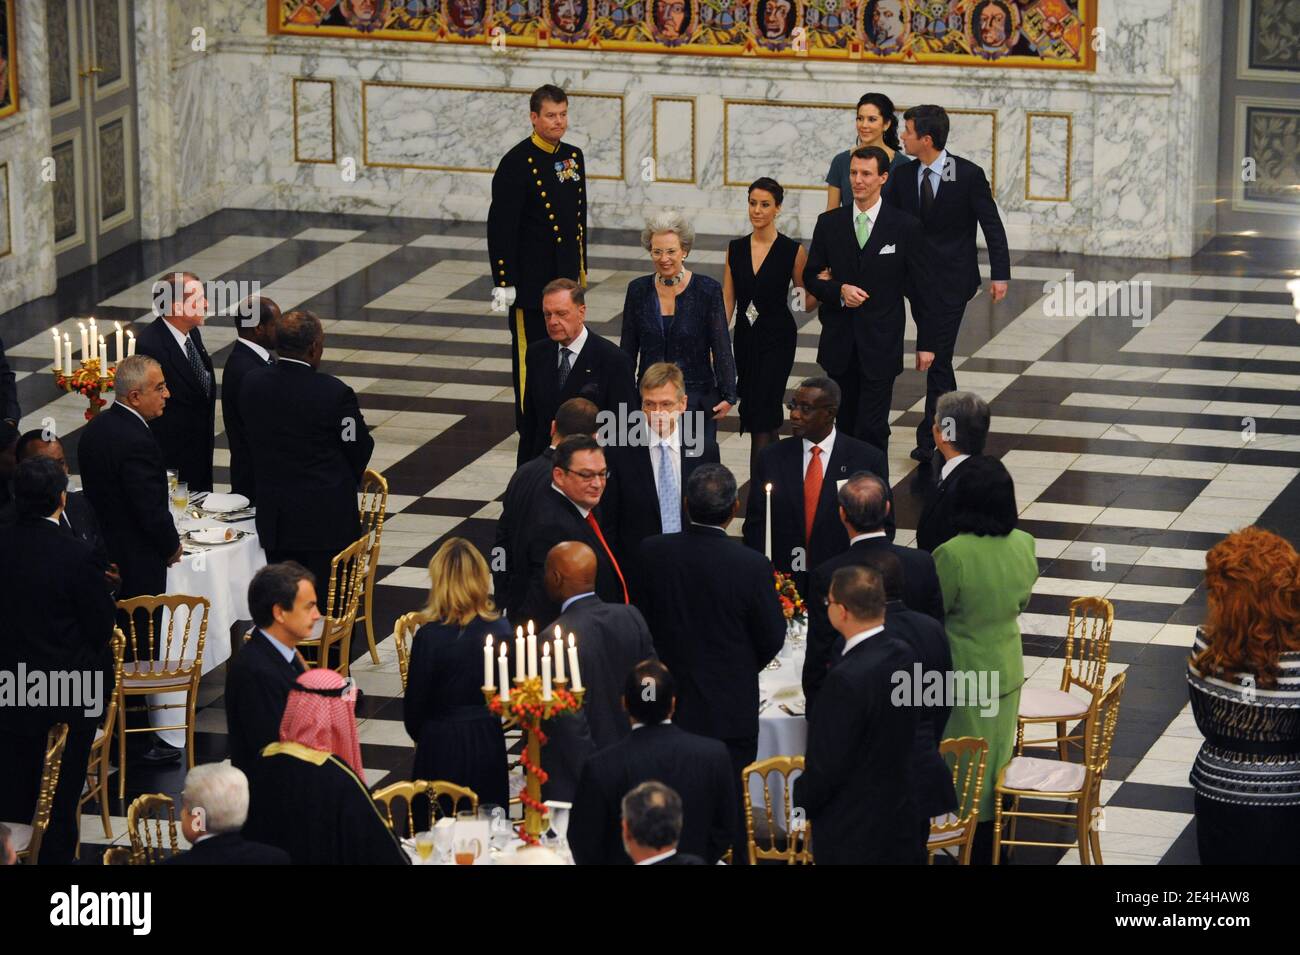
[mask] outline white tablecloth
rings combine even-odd
[[[250,619],[246,592],[253,576],[268,561],[258,538],[254,519],[228,524],[212,519],[188,519],[185,527],[232,527],[246,532],[247,536],[234,543],[209,546],[194,553],[185,553],[182,560],[167,571],[167,593],[206,597],[210,603],[202,669],[205,674],[231,657],[231,629],[238,621]],[[169,725],[184,721],[182,711],[177,709],[150,712],[152,725]],[[174,746],[184,746],[184,731],[171,730],[158,733],[163,740]],[[158,694],[150,697],[150,703],[183,703],[185,694]],[[184,541],[187,548],[197,546]]]
[[[805,754],[807,745],[808,725],[804,716],[787,714],[780,706],[784,704],[796,713],[803,713],[804,699],[801,681],[805,652],[805,640],[796,642],[788,639],[777,658],[781,665],[778,669],[761,671],[759,675],[760,701],[770,701],[760,714],[757,760],[762,760],[779,755],[792,756]],[[765,802],[762,784],[756,777],[750,780],[750,794],[756,811]],[[783,818],[784,802],[779,793],[774,793],[773,808],[774,817]],[[771,785],[776,788],[776,778],[772,776]]]

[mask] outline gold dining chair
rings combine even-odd
[[[121,699],[125,638],[120,628],[115,627],[111,645],[114,664],[113,689],[104,713],[102,726],[98,728],[90,751],[85,791],[79,800],[77,812],[78,824],[84,806],[91,801],[98,801],[104,834],[111,838],[113,834],[111,829],[108,779],[110,772],[110,757],[117,713]]]
[[[194,734],[195,714],[210,605],[210,601],[203,596],[159,595],[137,597],[117,602],[118,609],[127,618],[126,647],[128,660],[124,663],[117,715],[119,801],[125,799],[127,734],[182,729],[186,731],[186,755],[189,769],[195,765]],[[186,717],[182,723],[155,726],[127,727],[128,701],[132,698],[172,692],[186,694],[184,703],[152,704],[146,701],[134,710],[150,712],[183,707]],[[197,638],[194,634],[194,619],[197,614],[199,621]],[[165,619],[165,638],[155,631],[162,628]]]
[[[303,654],[308,667],[324,666],[328,668],[331,651],[337,647],[339,651],[339,665],[334,668],[343,677],[349,676],[351,641],[364,582],[365,567],[370,546],[370,535],[362,536],[332,558],[325,609],[321,623],[321,636],[301,641],[298,646],[300,652],[310,648],[316,651],[314,660]]]
[[[946,739],[940,743],[939,752],[951,768],[957,799],[957,810],[932,819],[928,841],[928,863],[933,864],[936,852],[956,849],[958,864],[969,865],[977,823],[986,767],[988,744],[984,738],[963,737]]]
[[[374,792],[373,797],[390,829],[399,836],[413,835],[411,805],[418,796],[426,796],[432,804],[430,823],[444,814],[439,797],[451,798],[452,811],[449,815],[454,816],[462,802],[468,802],[470,811],[477,811],[480,799],[472,789],[443,781],[414,780],[394,782]],[[398,826],[399,819],[403,823],[402,828]]]
[[[402,691],[406,691],[408,680],[410,653],[413,646],[413,638],[420,625],[421,612],[413,611],[399,617],[394,625],[393,633]]]
[[[742,773],[747,844],[749,862],[752,866],[759,860],[773,860],[784,861],[788,864],[813,864],[813,853],[810,847],[811,827],[805,818],[797,827],[794,820],[791,774],[804,772],[804,756],[775,756],[747,765]],[[752,777],[759,777],[763,792],[764,827],[761,833],[757,831],[751,792]],[[780,799],[783,805],[782,824],[778,826],[772,808],[777,793],[771,786],[772,776],[780,780]]]
[[[127,811],[127,825],[131,846],[131,865],[151,865],[180,853],[174,800],[165,794],[157,793],[142,795],[133,801]],[[164,831],[167,837],[167,847],[163,842]]]
[[[1061,760],[1068,760],[1070,747],[1083,748],[1082,732],[1071,734],[1067,732],[1069,723],[1085,720],[1103,690],[1114,618],[1114,608],[1110,601],[1099,597],[1079,597],[1070,602],[1064,662],[1059,690],[1026,686],[1020,692],[1015,753],[1023,755],[1025,747],[1036,748],[1056,745]],[[1055,724],[1056,736],[1025,739],[1025,732],[1028,725]],[[1076,686],[1088,692],[1087,699],[1069,690]]]
[[[1084,729],[1085,759],[1080,763],[1016,755],[999,773],[996,787],[993,862],[998,864],[1002,846],[1037,846],[1079,849],[1080,864],[1103,864],[1098,827],[1094,819],[1101,811],[1100,785],[1109,760],[1126,674],[1118,674],[1087,717]],[[1021,817],[1075,827],[1075,840],[1066,843],[1015,839],[1015,823]],[[1073,813],[1022,810],[1021,798],[1071,801],[1077,805]],[[1012,827],[1008,838],[1003,838],[1004,817],[1011,817]],[[1004,811],[1002,803],[1005,796],[1012,797],[1012,808]]]
[[[359,511],[362,527],[371,537],[369,560],[364,581],[363,603],[357,618],[358,623],[364,622],[367,639],[372,662],[376,664],[380,662],[373,625],[373,596],[388,496],[388,484],[385,477],[375,470],[368,468],[364,472],[359,493]]]
[[[41,845],[50,819],[54,794],[58,784],[63,754],[69,731],[68,723],[61,723],[51,726],[47,733],[41,778],[35,810],[30,824],[11,822],[4,823],[10,831],[10,843],[17,855],[19,861],[34,865],[38,863]]]

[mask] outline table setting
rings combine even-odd
[[[400,840],[413,865],[494,865],[511,864],[510,857],[529,846],[517,833],[503,806],[482,805],[476,810],[460,812],[437,820],[431,829]],[[573,864],[566,838],[570,803],[547,802],[550,828],[541,836],[540,845],[550,849],[567,864]]]

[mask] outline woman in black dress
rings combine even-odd
[[[754,232],[729,243],[723,286],[724,307],[729,318],[734,315],[733,341],[737,368],[741,431],[751,432],[751,474],[761,449],[776,441],[784,418],[783,402],[795,355],[797,328],[789,303],[790,283],[802,291],[804,312],[812,311],[817,305],[816,298],[804,291],[803,270],[808,257],[805,249],[795,240],[777,231],[776,224],[785,191],[774,179],[763,177],[750,184],[747,205]]]
[[[416,747],[412,776],[415,780],[444,780],[472,788],[482,804],[506,806],[508,802],[506,747],[500,720],[487,709],[483,694],[483,649],[486,637],[494,638],[493,649],[511,636],[508,622],[499,617],[489,593],[489,569],[481,553],[464,538],[451,538],[440,547],[430,562],[431,589],[428,604],[421,613],[424,622],[413,638],[404,705],[404,724]],[[418,827],[428,809],[417,804],[412,810]]]

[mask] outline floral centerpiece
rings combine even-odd
[[[87,398],[89,406],[84,415],[88,422],[108,403],[101,395],[114,389],[116,366],[106,366],[101,375],[100,359],[82,359],[81,366],[69,375],[56,371],[55,379],[57,387],[70,393],[77,392]]]
[[[792,576],[778,571],[774,571],[775,588],[788,627],[792,624],[803,625],[807,620],[807,608],[793,581]]]

